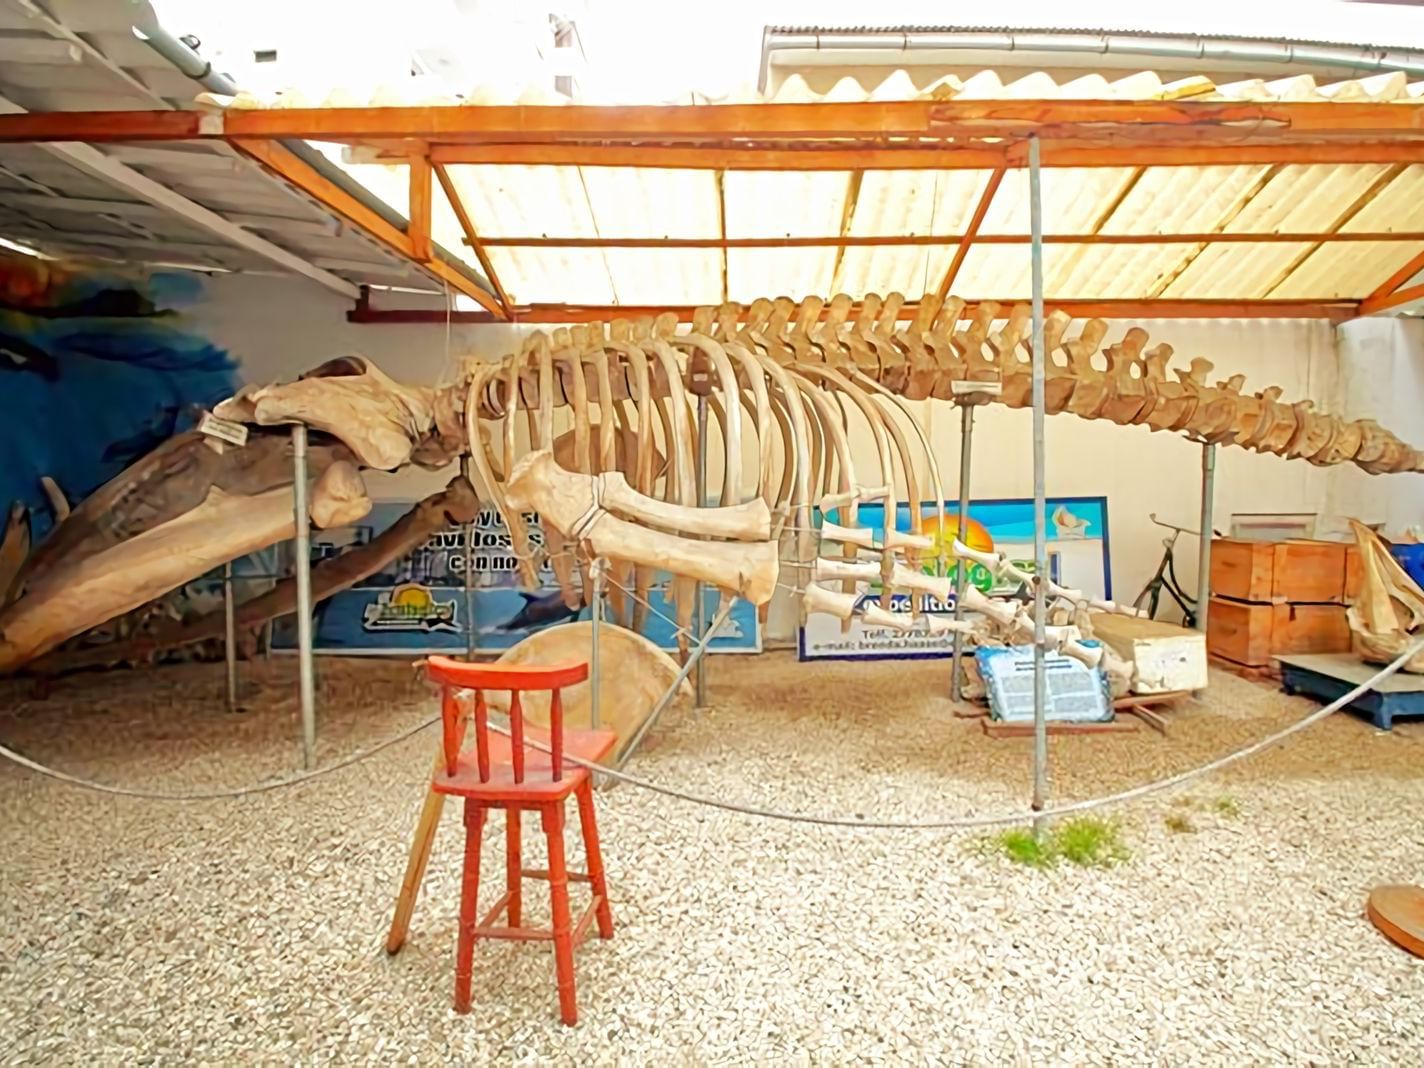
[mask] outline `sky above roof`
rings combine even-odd
[[[577,74],[582,92],[596,98],[660,101],[695,90],[717,96],[756,82],[764,27],[771,25],[858,26],[941,24],[1114,30],[1275,37],[1424,49],[1424,10],[1401,5],[1303,0],[1275,5],[1202,0],[1187,7],[1106,0],[1075,4],[1070,12],[1059,2],[1015,2],[970,10],[949,8],[933,0],[900,1],[874,13],[860,0],[722,0],[713,15],[691,15],[683,4],[650,5],[642,0],[550,0],[546,3],[499,0],[347,0],[245,0],[240,4],[210,0],[151,0],[164,27],[177,34],[197,34],[205,56],[247,88],[272,91],[293,84],[320,97],[333,87],[368,88],[409,74],[410,56],[419,54],[456,89],[482,84],[526,85],[554,74],[547,44],[550,11],[575,21],[588,66]],[[252,57],[258,49],[277,49],[278,63],[258,64]]]

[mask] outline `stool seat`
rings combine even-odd
[[[482,782],[475,754],[463,751],[457,760],[455,774],[447,775],[442,768],[432,779],[432,788],[440,793],[477,798],[486,804],[513,803],[537,804],[565,800],[590,776],[588,770],[572,763],[565,764],[560,780],[553,780],[551,755],[531,747],[526,750],[523,782],[515,782],[512,741],[504,735],[493,732],[489,735],[489,777]],[[617,734],[606,730],[578,730],[566,728],[563,733],[565,755],[594,763],[601,762],[616,746]],[[546,747],[551,745],[550,732],[527,724],[524,729],[525,739]]]

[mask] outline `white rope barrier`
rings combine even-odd
[[[1267,749],[1329,717],[1401,669],[1408,660],[1424,650],[1423,640],[1412,645],[1368,680],[1312,714],[1241,749],[1187,771],[1104,796],[1054,807],[1036,813],[1029,811],[962,816],[930,821],[877,821],[781,811],[689,793],[564,753],[567,762],[645,790],[689,803],[759,818],[814,825],[879,830],[926,830],[979,829],[1017,824],[1031,818],[1052,818],[1123,803],[1190,782]],[[439,722],[438,715],[417,724],[395,736],[323,768],[242,788],[179,794],[129,788],[96,782],[45,766],[1,744],[0,756],[43,776],[81,788],[113,795],[177,802],[234,798],[295,786],[359,763]],[[525,746],[548,754],[551,749],[526,737]],[[507,736],[509,731],[491,722],[490,728]]]

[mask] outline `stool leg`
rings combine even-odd
[[[607,939],[613,938],[613,925],[595,816],[592,788],[592,776],[576,790],[581,827],[585,848],[592,891],[599,899],[595,914],[600,938]]]
[[[548,840],[549,879],[552,903],[553,937],[561,1018],[566,1025],[573,1025],[577,1023],[571,920],[566,862],[563,837],[564,827],[564,814],[562,804],[554,804],[541,809],[543,828]]]
[[[507,910],[507,921],[510,927],[517,928],[522,924],[522,898],[521,813],[518,808],[511,807],[507,809],[506,846],[507,888],[510,895]]]
[[[471,1006],[471,990],[474,946],[476,941],[477,907],[482,836],[487,811],[471,798],[466,798],[465,806],[466,841],[459,918],[454,1007],[458,1013],[469,1013]]]

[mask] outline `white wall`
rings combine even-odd
[[[287,379],[329,358],[355,352],[366,354],[396,378],[427,383],[449,381],[461,356],[500,357],[516,349],[525,328],[504,326],[446,327],[442,325],[358,325],[345,322],[346,301],[303,280],[254,276],[222,276],[212,281],[209,302],[191,311],[197,327],[240,359],[248,381]],[[1115,594],[1130,599],[1157,565],[1163,531],[1151,525],[1148,513],[1191,528],[1198,523],[1201,449],[1180,436],[1059,415],[1047,422],[1049,495],[1104,495],[1108,498]],[[1201,355],[1216,363],[1212,380],[1244,372],[1250,389],[1281,385],[1286,399],[1313,398],[1324,411],[1339,411],[1342,401],[1334,332],[1325,322],[1294,320],[1177,321],[1141,322],[1154,343],[1172,344],[1179,364]],[[1216,528],[1227,529],[1232,512],[1348,512],[1419,521],[1424,479],[1414,475],[1378,478],[1226,448],[1217,449]],[[1344,415],[1373,415],[1405,437],[1414,433],[1424,371],[1424,324],[1403,323],[1386,329],[1369,325],[1343,331],[1349,360]],[[977,498],[1027,497],[1032,495],[1031,413],[989,406],[978,413],[974,443],[972,491]],[[934,403],[913,406],[933,442],[947,497],[957,496],[959,416],[949,405]],[[444,486],[451,473],[413,472],[372,481],[373,496],[411,498]],[[1181,539],[1178,575],[1191,589],[1195,579],[1196,542]],[[852,437],[865,438],[852,422]]]

